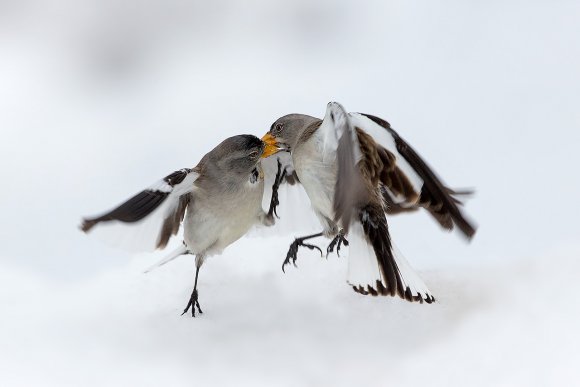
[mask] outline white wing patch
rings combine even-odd
[[[349,113],[350,120],[352,125],[363,130],[373,137],[378,143],[394,155],[396,159],[396,164],[408,178],[412,185],[415,192],[420,193],[424,183],[423,179],[420,177],[414,169],[399,152],[396,145],[395,140],[391,134],[384,128],[377,124],[367,117],[358,113]],[[396,194],[392,193],[393,198],[399,203],[405,200],[404,198]]]
[[[430,291],[427,286],[415,270],[411,266],[396,246],[392,243],[392,250],[400,275],[404,287],[409,288],[413,297],[419,296],[425,300],[434,299],[433,295]]]
[[[349,244],[348,271],[347,282],[351,285],[357,287],[361,286],[365,288],[368,286],[375,287],[376,281],[382,279],[379,266],[373,247],[366,241],[366,237],[362,226],[360,222],[352,222],[348,238]]]

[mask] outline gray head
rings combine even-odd
[[[317,123],[321,122],[321,120],[317,118],[302,114],[290,114],[280,118],[273,123],[269,131],[262,139],[266,144],[273,145],[286,150],[292,150],[295,146],[302,133],[309,127]]]
[[[229,176],[233,177],[238,176],[244,177],[251,173],[256,167],[264,153],[266,146],[260,139],[252,135],[238,135],[226,139],[206,155],[200,164],[206,173],[210,174],[215,171],[219,175],[224,175],[224,171]]]

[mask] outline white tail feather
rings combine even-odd
[[[164,258],[150,267],[144,271],[144,273],[148,273],[155,269],[164,265],[172,261],[182,255],[187,254],[188,250],[186,246],[182,243],[178,248],[173,251]]]
[[[404,287],[408,287],[410,290],[413,297],[417,296],[421,296],[422,299],[433,299],[434,297],[424,282],[404,257],[395,245],[393,244],[392,248],[395,261],[399,270],[400,276]]]
[[[379,265],[373,247],[367,241],[362,225],[358,222],[354,222],[351,226],[348,237],[349,245],[348,273],[347,282],[351,285],[356,287],[361,286],[365,288],[369,285],[375,288],[377,280],[381,280],[381,275]]]
[[[362,226],[359,222],[354,222],[351,226],[348,238],[349,242],[348,277],[347,282],[352,286],[365,290],[369,288],[376,290],[378,280],[387,288],[387,284],[381,273],[378,261],[373,246],[368,242]],[[409,289],[412,297],[430,301],[434,299],[432,294],[426,285],[395,246],[394,245],[392,250],[395,262],[398,269],[398,274],[405,290]]]

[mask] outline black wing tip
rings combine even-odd
[[[469,243],[473,239],[477,231],[477,226],[471,221],[467,219],[462,214],[458,217],[453,217],[453,225],[459,229],[462,235]]]
[[[448,212],[451,216],[454,225],[458,227],[467,240],[472,240],[476,233],[477,227],[472,220],[468,219],[461,209],[464,203],[456,197],[460,196],[470,198],[475,195],[476,190],[474,188],[452,189],[445,187],[447,193],[451,199],[451,202],[447,208]]]
[[[470,188],[452,189],[448,187],[446,187],[447,192],[451,195],[454,196],[461,196],[469,198],[473,197],[476,193],[476,189],[472,187]]]
[[[462,234],[461,234],[466,242],[471,243],[473,240],[477,231],[477,230],[473,229],[475,230],[463,231],[462,229]]]
[[[473,240],[474,237],[477,231],[477,229],[470,225],[469,226],[468,224],[469,228],[461,229],[462,232],[466,239],[469,241]]]
[[[82,223],[79,227],[84,233],[88,233],[99,221],[96,219],[83,219]]]

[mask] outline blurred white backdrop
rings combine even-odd
[[[423,379],[439,385],[553,385],[566,380],[579,356],[572,350],[578,343],[578,333],[564,329],[580,322],[574,273],[578,272],[580,191],[576,170],[580,160],[576,147],[580,144],[580,4],[576,1],[319,1],[75,0],[28,0],[16,2],[0,1],[0,168],[2,215],[0,219],[0,322],[0,380],[3,385],[143,385],[207,383],[219,384],[338,385],[360,380],[382,386],[388,382],[410,386]],[[477,193],[466,209],[481,227],[472,244],[443,232],[424,214],[390,220],[396,244],[441,295],[439,306],[421,309],[392,300],[369,300],[355,296],[344,284],[344,260],[321,263],[305,254],[299,272],[284,277],[278,271],[291,235],[269,240],[244,239],[203,268],[201,293],[208,313],[196,321],[176,318],[191,285],[191,262],[180,262],[152,277],[138,274],[160,254],[134,255],[106,247],[78,231],[79,218],[108,208],[174,169],[193,165],[223,138],[240,133],[263,134],[277,117],[294,111],[322,117],[327,101],[337,100],[350,110],[383,116],[426,158],[451,187],[476,187]],[[533,341],[549,331],[558,331],[562,336]],[[412,364],[418,364],[431,375],[422,375]],[[220,369],[231,369],[230,380]],[[98,320],[107,328],[94,329]]]

